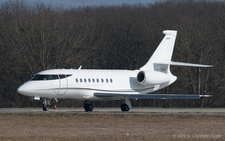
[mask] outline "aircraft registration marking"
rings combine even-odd
[[[166,70],[166,68],[156,68],[156,71],[163,72],[167,71]]]

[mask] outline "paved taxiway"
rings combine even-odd
[[[127,113],[133,113],[133,114],[137,113],[148,114],[206,114],[217,115],[224,114],[225,116],[225,108],[133,108]],[[46,113],[40,108],[0,108],[0,113]],[[48,113],[86,113],[83,108],[58,108],[56,109],[48,109],[50,110],[46,112]],[[124,113],[126,112],[121,112],[120,108],[95,108],[91,113],[101,114],[112,113]]]

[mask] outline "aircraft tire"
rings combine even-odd
[[[86,112],[93,111],[93,105],[91,104],[84,104],[84,108]]]
[[[43,111],[48,111],[48,110],[47,106],[43,106]]]
[[[128,112],[130,109],[128,105],[124,103],[121,105],[121,110],[124,111]]]

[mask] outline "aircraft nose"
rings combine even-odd
[[[18,93],[23,94],[27,94],[28,93],[30,89],[28,85],[26,84],[28,83],[24,83],[24,84],[20,86],[17,90]]]

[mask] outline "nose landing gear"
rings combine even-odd
[[[50,105],[51,99],[47,98],[43,98],[43,111],[48,111],[48,106]]]

